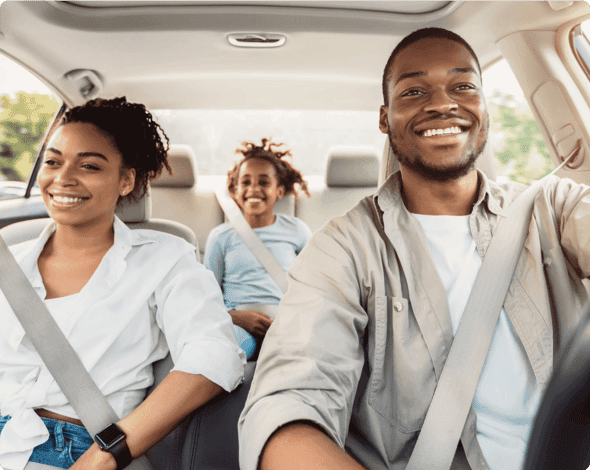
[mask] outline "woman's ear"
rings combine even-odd
[[[135,186],[136,169],[131,168],[129,169],[124,169],[121,177],[120,192],[120,196],[125,196],[132,192]]]
[[[279,185],[277,189],[277,198],[278,200],[282,199],[285,195],[285,189],[284,185]]]

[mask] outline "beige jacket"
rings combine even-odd
[[[289,272],[289,288],[280,305],[280,313],[265,338],[250,394],[240,420],[240,463],[242,470],[255,470],[261,450],[268,438],[279,426],[295,420],[310,420],[321,426],[335,441],[369,469],[404,469],[413,449],[449,351],[453,337],[446,292],[432,260],[422,228],[403,205],[400,192],[401,178],[397,172],[371,197],[365,198],[349,213],[330,222],[313,236]],[[539,385],[546,386],[552,370],[555,347],[575,324],[578,312],[587,296],[580,279],[590,277],[590,188],[552,176],[537,197],[529,233],[503,306],[524,346]],[[506,207],[526,188],[518,183],[496,184],[480,173],[480,194],[468,221],[480,255],[484,256],[494,230]],[[476,418],[472,409],[462,434],[459,456],[466,456],[471,469],[488,469],[476,439]],[[553,308],[545,276],[558,283],[558,305]],[[556,243],[541,251],[540,226],[547,243]],[[467,468],[457,463],[453,468]]]

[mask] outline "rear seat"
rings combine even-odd
[[[305,177],[309,184],[311,199],[301,193],[297,198],[289,196],[277,202],[275,212],[299,217],[308,224],[313,233],[331,218],[343,214],[353,207],[360,199],[376,191],[379,173],[379,159],[374,149],[365,147],[340,147],[331,148],[328,158],[325,177],[319,176]],[[166,172],[151,184],[152,204],[153,217],[168,219],[184,224],[194,231],[202,257],[208,235],[211,230],[225,221],[223,212],[216,199],[215,194],[216,189],[226,185],[227,175],[199,176],[196,159],[190,145],[170,145],[169,161],[173,171],[172,177]]]
[[[207,238],[211,230],[225,221],[223,212],[215,197],[215,190],[226,185],[227,175],[218,175],[198,176],[198,167],[194,153],[189,145],[171,144],[169,154],[169,162],[173,171],[173,176],[164,171],[160,177],[151,183],[152,206],[152,213],[154,217],[168,219],[182,223],[192,229],[196,235],[200,254],[202,259]],[[291,215],[295,215],[295,199],[292,195],[278,202],[275,206],[275,212]]]
[[[295,215],[307,223],[311,230],[315,232],[331,219],[344,214],[358,203],[364,197],[372,194],[376,191],[379,177],[379,159],[373,147],[349,147],[337,146],[330,150],[326,167],[325,179],[320,176],[312,176],[304,178],[308,181],[311,194],[311,199],[301,194],[296,203]]]

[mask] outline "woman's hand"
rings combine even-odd
[[[83,470],[87,469],[94,470],[116,470],[117,466],[115,459],[109,452],[101,451],[96,443],[94,443],[75,463],[74,465],[70,467],[70,470]]]
[[[252,310],[230,310],[229,312],[232,318],[232,322],[236,325],[242,328],[252,335],[261,337],[265,335],[268,329],[272,323],[272,319],[264,313]]]

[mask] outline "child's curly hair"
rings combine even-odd
[[[90,123],[102,130],[110,139],[121,154],[123,168],[136,170],[134,189],[125,197],[135,201],[142,197],[147,190],[148,182],[160,175],[164,168],[172,174],[168,161],[169,140],[160,126],[154,121],[153,117],[143,104],[133,103],[128,102],[125,97],[110,99],[104,99],[98,98],[87,102],[83,105],[72,108],[65,113],[59,124],[60,126],[69,123]]]
[[[285,190],[285,195],[293,194],[297,195],[300,189],[310,198],[307,182],[304,180],[300,171],[293,167],[291,163],[283,157],[292,157],[290,150],[280,151],[275,148],[285,145],[281,143],[275,143],[271,139],[263,138],[259,147],[252,142],[242,142],[242,147],[236,149],[236,154],[241,153],[244,157],[235,163],[232,169],[228,171],[227,185],[230,195],[234,196],[236,190],[239,173],[242,164],[249,159],[261,159],[269,162],[274,166],[279,183]]]

